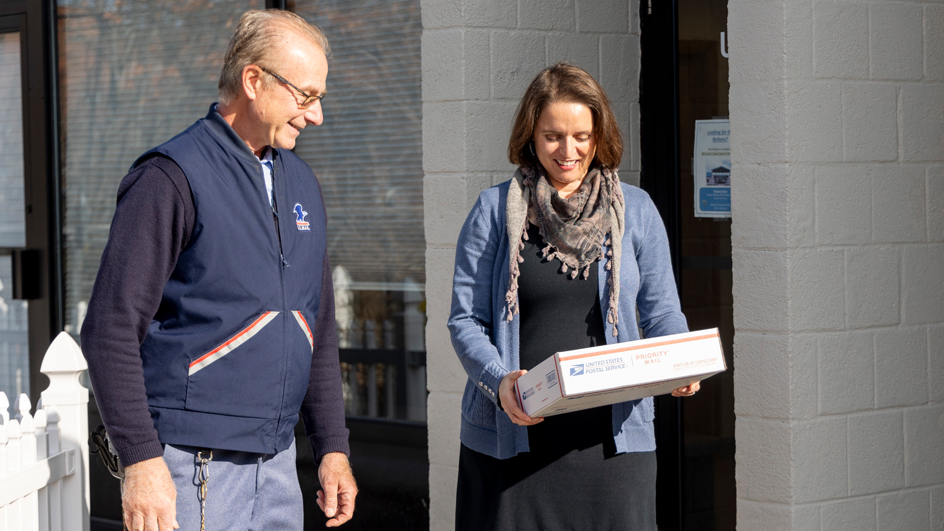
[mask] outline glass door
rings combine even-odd
[[[692,330],[719,327],[728,370],[703,382],[696,400],[683,400],[682,422],[683,436],[683,530],[735,530],[736,515],[733,364],[733,324],[730,187],[736,185],[730,174],[730,152],[728,148],[728,60],[723,56],[721,34],[726,31],[727,0],[678,0],[679,164],[679,215],[680,295],[683,309]]]

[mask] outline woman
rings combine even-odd
[[[638,325],[649,338],[688,331],[686,321],[680,310],[664,226],[647,193],[619,182],[616,172],[622,153],[622,138],[604,91],[586,71],[562,62],[541,72],[529,86],[518,108],[508,149],[509,159],[519,167],[511,181],[483,191],[464,224],[457,246],[452,309],[448,324],[454,347],[469,377],[462,403],[461,441],[456,520],[456,529],[612,529],[655,530],[655,488],[656,468],[652,397],[548,418],[529,418],[520,408],[514,395],[514,380],[555,352],[639,339]],[[691,396],[699,389],[698,383],[675,390],[672,396]]]

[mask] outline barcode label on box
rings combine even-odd
[[[550,388],[556,385],[557,383],[557,375],[556,370],[550,372],[546,375],[546,379],[548,384],[548,388]]]

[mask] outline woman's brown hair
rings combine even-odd
[[[620,163],[623,147],[622,136],[608,99],[603,89],[591,75],[579,67],[562,62],[543,70],[537,75],[528,88],[518,107],[508,147],[508,156],[510,161],[517,166],[537,166],[539,162],[530,145],[538,118],[547,104],[557,102],[573,102],[585,105],[591,110],[593,121],[593,132],[596,142],[596,153],[594,163],[609,168],[616,168]]]

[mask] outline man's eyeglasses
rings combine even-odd
[[[303,97],[303,101],[298,105],[301,107],[307,107],[311,105],[316,101],[322,100],[325,94],[319,95],[311,95],[303,91],[291,83],[281,76],[265,68],[260,66],[260,69],[277,79],[280,82],[290,87],[299,93]]]

